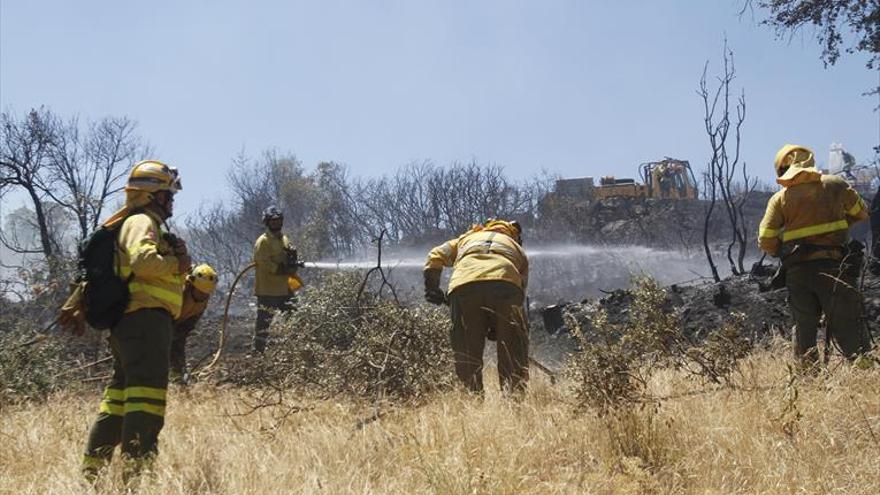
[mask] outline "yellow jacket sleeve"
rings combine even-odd
[[[758,243],[761,250],[772,256],[778,256],[781,245],[782,228],[784,225],[781,202],[781,191],[772,196],[768,202],[764,215],[759,227],[758,238]]]
[[[858,192],[850,187],[844,191],[843,198],[843,204],[846,220],[851,225],[860,221],[867,219],[869,215],[869,211],[867,206],[863,199],[859,196]]]
[[[440,269],[453,266],[458,254],[458,247],[459,239],[455,238],[433,248],[429,254],[425,265],[425,269]]]
[[[147,214],[137,214],[128,218],[121,229],[119,242],[121,247],[128,253],[132,272],[139,276],[158,277],[166,275],[179,275],[179,263],[176,256],[169,254],[160,254],[159,245],[161,241],[161,233],[158,227]]]

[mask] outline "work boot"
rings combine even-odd
[[[863,370],[868,370],[873,368],[875,364],[874,359],[869,355],[865,354],[861,354],[854,359],[852,365],[854,369]]]
[[[152,469],[155,459],[155,454],[150,454],[142,457],[131,457],[125,456],[123,459],[123,481],[126,488],[129,492],[135,492],[144,476],[152,474]]]
[[[81,472],[85,480],[90,486],[94,486],[98,481],[102,473],[109,465],[111,458],[107,458],[85,455],[84,454],[82,462]]]

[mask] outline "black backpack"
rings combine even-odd
[[[114,264],[118,232],[123,222],[121,221],[111,228],[100,227],[81,243],[78,257],[79,281],[84,283],[84,303],[86,320],[91,327],[100,330],[106,330],[115,326],[122,317],[130,299],[130,292],[128,288],[128,280],[121,279],[116,273]]]

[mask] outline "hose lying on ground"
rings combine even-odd
[[[206,373],[220,360],[226,342],[228,315],[232,297],[235,291],[236,286],[245,273],[256,266],[256,263],[251,263],[243,269],[237,275],[229,289],[227,296],[222,320],[219,341],[217,349],[214,354],[212,359],[204,368],[200,370],[200,373]],[[192,369],[195,373],[198,364]]]

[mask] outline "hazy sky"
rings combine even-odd
[[[181,169],[185,188],[177,207],[186,210],[225,192],[224,176],[232,156],[243,149],[253,155],[270,146],[295,153],[309,169],[322,159],[346,163],[356,175],[377,175],[413,160],[430,159],[440,164],[473,159],[504,165],[512,177],[525,178],[542,169],[568,176],[598,175],[634,176],[639,163],[666,155],[687,159],[702,168],[709,154],[702,127],[702,105],[695,91],[705,61],[716,74],[725,34],[736,54],[738,85],[745,88],[748,107],[743,139],[745,160],[769,182],[772,157],[782,143],[795,142],[814,147],[821,164],[826,162],[829,144],[838,140],[861,161],[869,158],[880,137],[877,100],[861,96],[880,76],[866,69],[864,56],[844,56],[837,65],[824,70],[812,32],[789,43],[775,39],[772,30],[737,16],[738,0],[620,1],[282,1],[155,1],[151,2],[0,0],[0,107],[20,112],[42,104],[65,116],[127,115],[135,119],[162,159]]]

